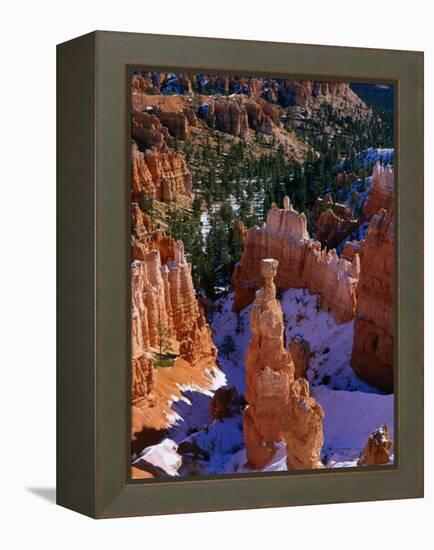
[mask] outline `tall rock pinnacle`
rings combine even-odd
[[[261,468],[274,456],[277,441],[285,441],[287,446],[287,464],[289,469],[309,469],[318,467],[320,453],[323,441],[322,426],[323,411],[313,398],[309,396],[309,383],[302,379],[294,380],[295,367],[290,354],[285,348],[283,335],[284,327],[282,309],[276,298],[274,279],[277,272],[278,260],[268,258],[261,261],[261,271],[264,281],[263,285],[256,293],[256,298],[250,311],[250,325],[252,336],[246,358],[246,396],[248,403],[244,416],[244,437],[247,450],[248,464],[254,468]]]

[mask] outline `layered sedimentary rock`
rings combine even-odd
[[[132,403],[136,404],[149,395],[153,388],[154,384],[154,371],[151,359],[146,354],[132,359]]]
[[[293,360],[295,369],[295,378],[307,378],[307,371],[309,366],[310,356],[310,347],[309,342],[301,338],[294,338],[291,342],[289,346],[289,351]]]
[[[250,325],[252,336],[246,357],[246,396],[248,405],[245,411],[243,428],[248,462],[252,468],[261,468],[272,458],[276,449],[276,442],[285,441],[287,449],[287,464],[289,469],[318,468],[319,457],[323,441],[322,430],[323,411],[313,398],[309,397],[309,386],[307,380],[294,380],[295,367],[291,355],[284,347],[283,332],[284,328],[282,310],[275,296],[274,278],[277,271],[278,262],[274,259],[263,259],[261,263],[261,273],[265,282],[258,292],[250,313]]]
[[[243,138],[247,137],[250,128],[257,132],[272,135],[275,128],[280,127],[280,106],[270,104],[262,98],[255,99],[248,98],[242,95],[227,97],[209,97],[205,98],[203,103],[199,110],[199,116],[205,120],[209,125],[232,135]]]
[[[131,163],[132,175],[132,193],[133,199],[138,201],[143,196],[150,198],[154,198],[163,202],[169,202],[177,195],[184,195],[188,197],[192,197],[192,177],[188,168],[182,155],[172,151],[162,152],[154,147],[144,152],[140,151],[136,144],[133,144],[132,149]]]
[[[363,252],[363,241],[355,241],[349,241],[345,242],[341,255],[342,258],[346,259],[351,262],[353,261],[355,255],[358,254],[361,259]]]
[[[159,120],[163,126],[167,127],[169,133],[173,136],[184,140],[187,136],[189,132],[189,123],[188,119],[186,115],[183,111],[171,111],[167,112],[158,108],[154,110],[155,115]],[[190,118],[193,122],[195,119],[195,115],[191,110]]]
[[[361,378],[378,387],[388,392],[393,391],[393,350],[394,332],[393,309],[394,279],[394,258],[393,253],[394,229],[393,218],[384,210],[380,210],[370,221],[366,238],[362,245],[363,252],[361,260],[359,286],[358,285],[354,341],[351,362],[351,366]]]
[[[145,148],[154,148],[158,151],[164,152],[167,151],[167,140],[169,137],[168,129],[162,125],[159,119],[154,115],[139,111],[133,109],[131,119],[132,128],[131,129],[133,139],[142,143]]]
[[[363,213],[365,217],[369,219],[376,214],[380,209],[384,209],[391,215],[393,212],[393,205],[394,173],[393,169],[390,165],[384,166],[377,162],[374,167],[373,171],[371,188],[363,208]]]
[[[324,442],[323,433],[323,423],[324,413],[321,407],[309,393],[309,383],[305,378],[296,379],[290,387],[287,414],[282,418],[284,419],[282,431],[282,435],[287,447],[287,466],[288,470],[308,469],[314,469],[322,467],[319,462],[321,450]]]
[[[190,364],[195,365],[205,359],[214,365],[216,350],[212,342],[211,332],[195,296],[191,275],[191,266],[186,262],[182,242],[175,242],[173,260],[165,264],[161,263],[161,254],[158,248],[146,253],[142,261],[134,261],[132,267],[132,348],[133,370],[137,375],[133,377],[133,394],[136,400],[146,397],[152,387],[152,376],[149,372],[150,366],[150,352],[159,346],[162,339],[166,341],[173,340],[179,343],[179,355]]]
[[[313,217],[315,226],[316,238],[321,244],[329,249],[335,248],[345,239],[351,235],[356,228],[360,225],[360,221],[356,219],[354,215],[347,205],[333,202],[332,195],[328,194],[323,198],[317,198],[313,212]]]
[[[349,83],[337,82],[303,81],[283,80],[279,87],[279,95],[280,101],[286,104],[295,104],[304,107],[311,97],[323,97],[328,98],[331,96],[336,96],[347,97],[353,100],[358,97],[351,91]]]
[[[232,134],[237,137],[244,138],[248,135],[249,125],[248,114],[242,102],[232,98],[222,97],[215,98],[211,97],[205,100],[198,112],[199,116],[205,120],[209,126],[214,127],[223,132]]]
[[[298,288],[307,288],[311,292],[320,296],[321,307],[331,310],[337,323],[346,322],[354,318],[359,270],[359,259],[356,253],[352,262],[338,257],[335,250],[327,251],[321,249],[321,243],[311,240],[307,229],[306,216],[293,210],[288,197],[285,197],[283,210],[274,206],[268,213],[266,226],[259,228],[252,228],[247,233],[243,254],[233,273],[232,282],[234,293],[233,309],[236,313],[253,301],[255,290],[261,286],[260,263],[263,258],[274,257],[279,263],[275,284],[281,289]]]
[[[249,124],[251,128],[262,133],[271,135],[275,126],[280,127],[280,109],[276,106],[268,103],[262,99],[258,99],[255,101],[251,100],[245,103],[245,107],[248,115]]]
[[[200,74],[196,75],[155,72],[142,72],[134,75],[132,79],[132,90],[135,91],[156,94],[184,94],[188,95],[193,93],[204,94],[242,94],[257,99],[262,98],[271,102],[277,102],[284,106],[293,105],[304,107],[311,98],[324,98],[328,99],[341,98],[358,105],[362,102],[351,89],[349,83],[339,82],[328,82],[300,80],[276,79],[258,79],[254,77],[224,77]]]
[[[390,458],[392,447],[392,442],[389,436],[388,426],[384,425],[383,426],[374,431],[369,437],[358,464],[360,466],[371,466],[388,464],[390,462]]]

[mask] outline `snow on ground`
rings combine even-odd
[[[242,426],[242,415],[237,415],[223,421],[217,420],[210,424],[208,427],[185,439],[180,445],[187,449],[187,458],[181,470],[181,475],[190,475],[192,470],[191,466],[193,462],[194,471],[200,474],[220,474],[229,472],[228,467],[234,455],[244,448],[244,444]],[[195,449],[193,453],[188,453],[189,448]]]
[[[240,206],[237,197],[230,195],[226,201],[218,201],[212,204],[211,211],[206,210],[202,212],[200,217],[201,227],[201,232],[204,239],[208,236],[211,228],[211,224],[210,217],[219,211],[223,203],[229,201],[232,208],[233,213],[236,217],[240,209]],[[249,200],[252,212],[262,216],[263,211],[264,193],[262,190],[254,193],[253,197],[247,197],[247,195],[244,191],[244,197]],[[247,180],[242,180],[241,185],[247,185]],[[249,182],[256,183],[256,179],[252,178]]]
[[[393,435],[394,406],[393,395],[383,395],[375,388],[360,380],[351,368],[350,363],[354,332],[354,322],[337,325],[330,313],[319,309],[317,296],[311,294],[305,289],[290,289],[283,294],[281,305],[284,313],[286,341],[288,345],[293,337],[301,337],[309,342],[312,355],[308,375],[313,394],[325,410],[323,458],[328,467],[342,467],[355,466],[370,433],[383,424],[387,424]],[[251,336],[248,321],[250,306],[244,309],[239,318],[231,312],[232,293],[217,302],[219,312],[214,314],[212,325],[214,340],[217,346],[221,345],[226,335],[234,335],[236,349],[221,366],[228,379],[228,383],[236,386],[239,391],[244,387],[244,359]],[[245,449],[242,449],[226,463],[225,471],[251,471],[245,468]],[[276,471],[285,470],[285,452],[280,447],[278,453],[263,471]],[[219,428],[223,429],[225,422]]]
[[[183,395],[182,399],[172,401],[171,408],[173,412],[171,427],[168,432],[170,438],[177,442],[181,441],[195,431],[202,429],[211,422],[210,409],[210,403],[215,391],[219,388],[227,385],[227,377],[221,369],[212,368],[210,372],[210,377],[214,382],[208,389],[204,389],[194,384],[188,384],[178,385]]]
[[[355,466],[370,433],[385,423],[393,435],[394,404],[393,395],[382,395],[379,391],[358,379],[350,365],[351,353],[354,334],[354,323],[336,324],[331,314],[320,309],[317,305],[319,299],[304,289],[290,289],[283,294],[281,303],[284,314],[286,344],[294,337],[301,337],[309,342],[312,355],[307,376],[311,385],[312,393],[324,409],[324,442],[322,459],[328,468]],[[249,325],[250,305],[237,316],[231,311],[233,294],[231,293],[217,301],[212,320],[213,341],[221,351],[225,337],[232,336],[235,346],[234,351],[223,357],[220,350],[218,360],[222,374],[217,378],[212,391],[199,391],[194,386],[182,387],[184,398],[173,403],[172,408],[176,417],[175,425],[168,431],[168,437],[179,446],[178,453],[182,455],[182,464],[179,475],[202,475],[253,471],[246,467],[246,454],[243,438],[241,413],[228,419],[211,422],[210,405],[214,390],[223,385],[227,387],[234,386],[240,395],[245,393],[245,379],[244,362],[251,336]],[[285,443],[279,443],[276,455],[262,471],[286,471]]]
[[[325,411],[323,426],[324,434],[324,442],[322,454],[328,467],[356,466],[361,451],[364,447],[370,434],[385,423],[388,427],[390,435],[393,442],[394,424],[394,394],[383,395],[360,392],[333,391],[324,386],[317,386],[312,389],[312,393]]]
[[[337,325],[331,313],[323,311],[318,305],[318,297],[309,293],[307,289],[290,289],[283,294],[282,303],[286,328],[285,333],[287,344],[295,337],[300,337],[309,342],[311,354],[310,365],[308,372],[308,380],[312,386],[323,384],[333,390],[363,391],[373,393],[378,393],[376,389],[362,381],[357,377],[350,364],[354,333],[354,321]]]
[[[253,469],[246,466],[247,462],[246,450],[245,448],[233,455],[226,465],[226,473],[243,473],[266,472],[270,472],[287,471],[286,462],[286,445],[283,441],[276,443],[276,452],[274,456],[267,465],[266,465],[260,470]]]
[[[150,464],[162,470],[167,474],[171,476],[179,476],[178,471],[182,463],[182,457],[177,453],[178,447],[174,441],[166,438],[158,444],[146,448],[133,463],[135,466],[143,465],[147,466]]]
[[[340,189],[337,194],[337,198],[338,202],[344,203],[348,204],[349,208],[357,215],[362,209],[372,186],[372,176],[359,179],[352,182],[349,190]],[[356,158],[358,165],[364,165],[370,169],[378,161],[385,165],[389,164],[393,164],[394,158],[394,149],[376,149],[370,148],[357,154]],[[360,234],[361,228],[358,229],[359,234],[355,233],[346,240],[360,240],[364,238],[364,234]],[[346,170],[346,159],[342,159],[337,166],[337,171]],[[366,232],[366,227],[363,231]]]
[[[369,148],[356,154],[355,157],[358,164],[361,165],[369,166],[380,160],[381,164],[389,164],[393,163],[394,157],[394,148]],[[337,168],[341,170],[345,169],[347,159],[344,158],[338,163]]]

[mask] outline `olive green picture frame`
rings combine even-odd
[[[408,498],[423,497],[423,53],[417,52],[247,41],[96,31],[57,46],[57,161],[58,261],[57,452],[57,504],[95,518],[100,518]],[[197,72],[306,79],[392,83],[395,87],[395,350],[395,375],[396,463],[391,467],[227,475],[169,480],[130,480],[130,246],[130,174],[129,87],[128,76],[133,67]]]

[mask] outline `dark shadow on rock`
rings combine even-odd
[[[134,438],[131,444],[132,452],[136,454],[140,454],[146,447],[160,443],[164,438],[166,434],[166,430],[159,430],[150,428],[146,428],[141,431],[134,433]]]
[[[26,490],[53,504],[57,503],[56,502],[56,489],[54,488],[43,488],[27,487]]]

